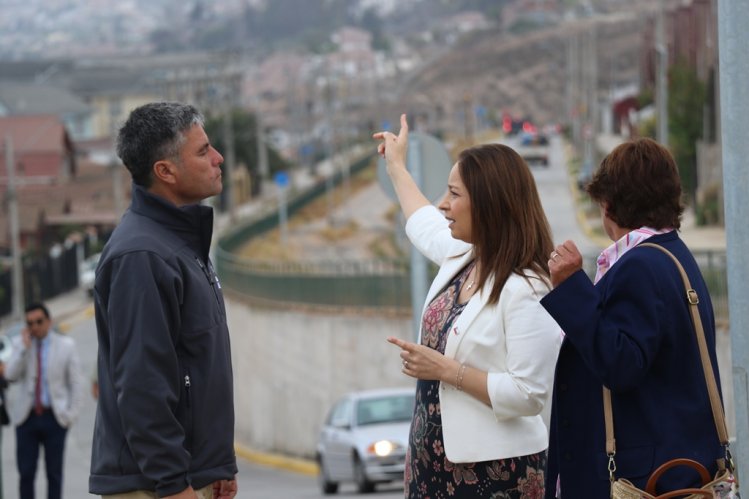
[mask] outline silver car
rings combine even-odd
[[[333,406],[321,430],[317,445],[316,457],[319,467],[319,482],[323,494],[337,493],[339,482],[356,482],[359,493],[373,492],[376,483],[403,480],[410,425],[414,408],[415,388],[395,388],[354,392],[343,397]]]

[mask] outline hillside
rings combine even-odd
[[[529,117],[540,123],[563,121],[567,104],[566,83],[569,78],[567,61],[570,42],[581,46],[589,33],[593,33],[597,52],[598,92],[606,92],[614,86],[638,82],[642,15],[636,12],[596,17],[518,35],[512,35],[492,30],[476,34],[460,43],[410,76],[399,88],[394,106],[407,106],[410,112],[428,116],[430,128],[450,130],[456,115],[462,113],[468,103],[473,106],[480,105],[487,109],[508,111],[516,116]]]

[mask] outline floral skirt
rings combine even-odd
[[[447,459],[444,452],[440,408],[437,394],[439,382],[421,380],[417,383],[416,404],[407,453],[404,480],[405,497],[411,499],[482,499],[543,499],[547,452],[517,457],[473,463],[453,463]]]

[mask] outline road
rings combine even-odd
[[[53,317],[55,304],[65,300],[64,308],[78,307],[80,311],[64,321],[68,333],[76,342],[87,387],[87,394],[78,420],[69,432],[66,444],[64,487],[64,497],[71,499],[94,497],[88,493],[88,479],[91,455],[91,445],[95,414],[95,400],[89,395],[90,378],[94,368],[97,344],[95,325],[92,315],[92,310],[83,291],[77,290],[49,303]],[[300,499],[321,497],[315,477],[262,466],[238,458],[239,498],[258,499]],[[12,427],[4,427],[2,437],[3,498],[14,499],[18,497],[18,476],[15,467],[15,437]],[[369,497],[384,498],[399,498],[403,496],[402,487],[396,485],[381,485],[377,492]],[[42,457],[39,464],[36,489],[38,497],[46,497],[46,481]],[[342,485],[338,498],[358,498],[353,485]]]
[[[569,239],[574,241],[586,259],[595,258],[603,249],[588,238],[579,225],[567,171],[567,158],[565,154],[563,140],[559,137],[551,137],[549,147],[549,166],[532,166],[531,169],[534,175],[543,207],[551,227],[555,244],[559,244]],[[513,137],[501,141],[512,147],[516,146],[518,139]]]

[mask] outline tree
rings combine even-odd
[[[695,70],[685,63],[680,61],[672,66],[669,71],[669,94],[668,105],[669,127],[669,146],[679,167],[683,188],[690,200],[694,203],[697,184],[696,165],[696,144],[702,133],[703,127],[703,112],[705,101],[705,85],[698,78]]]
[[[249,173],[253,187],[253,192],[257,192],[256,188],[259,184],[260,177],[256,132],[256,122],[255,115],[249,111],[234,108],[232,112],[232,120],[234,132],[234,148],[237,165],[245,165]],[[224,135],[223,115],[215,115],[206,120],[205,129],[215,147],[222,153],[227,149]],[[269,170],[271,175],[279,171],[287,170],[290,165],[272,146],[266,142],[268,156]]]

